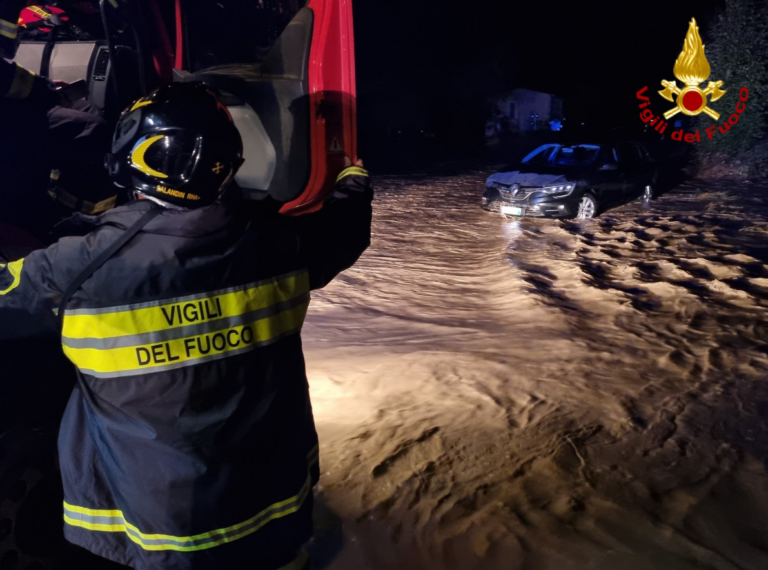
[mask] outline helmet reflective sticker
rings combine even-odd
[[[153,169],[147,165],[145,156],[151,145],[166,137],[163,135],[158,135],[151,137],[143,137],[138,141],[131,152],[131,166],[148,175],[160,178],[168,178],[168,175],[159,171]]]
[[[148,100],[145,100],[145,98],[141,98],[135,102],[129,111],[133,111],[141,107],[152,104],[152,101]]]
[[[185,183],[190,179],[200,153],[201,139],[196,136],[170,129],[165,134],[148,135],[138,140],[130,154],[132,167],[147,175],[163,180],[163,184],[169,184],[173,186]]]

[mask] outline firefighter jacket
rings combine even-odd
[[[17,64],[4,61],[3,58],[11,59],[15,56],[18,39],[18,22],[20,13],[27,3],[23,0],[0,0],[0,105],[9,101],[29,101],[40,104],[47,110],[54,106],[58,100],[52,83],[44,77],[39,76]]]
[[[17,64],[0,59],[0,100],[4,105],[6,101],[28,101],[46,111],[56,105],[58,98],[52,83],[46,78],[39,76]]]
[[[345,169],[330,200],[319,212],[293,219],[278,214],[254,218],[222,203],[194,210],[164,210],[91,276],[71,298],[61,320],[55,313],[63,293],[83,269],[150,209],[160,207],[149,201],[134,201],[96,217],[77,216],[96,228],[83,237],[70,237],[15,262],[0,265],[0,338],[33,336],[61,328],[63,351],[78,371],[78,381],[66,409],[59,436],[60,465],[64,488],[63,516],[66,539],[99,555],[141,570],[277,568],[287,563],[311,536],[312,488],[319,478],[317,438],[310,404],[300,336],[312,289],[321,287],[356,260],[370,242],[372,188],[362,167]]]
[[[15,54],[18,40],[18,22],[20,13],[26,5],[26,0],[0,0],[0,58],[13,58]]]

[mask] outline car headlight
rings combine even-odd
[[[550,194],[554,194],[562,196],[566,196],[571,194],[575,188],[576,185],[573,183],[564,183],[566,184],[561,184],[543,187],[542,191],[543,193]]]

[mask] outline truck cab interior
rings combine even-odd
[[[86,82],[87,98],[112,125],[123,108],[164,81],[203,81],[220,91],[245,141],[245,162],[236,179],[246,199],[259,200],[269,197],[284,205],[284,213],[298,214],[315,209],[343,164],[344,155],[356,155],[354,56],[350,0],[223,0],[218,2],[183,0],[104,0],[89,2],[60,2],[65,14],[44,19],[47,32],[41,33],[40,25],[20,33],[21,39],[15,60],[28,69],[54,80]]]

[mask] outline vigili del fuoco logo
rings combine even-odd
[[[708,105],[720,99],[727,91],[722,89],[725,83],[721,80],[709,81],[703,90],[700,85],[711,76],[711,67],[705,55],[705,47],[701,39],[696,21],[692,19],[684,42],[683,49],[676,61],[673,69],[674,77],[685,85],[680,88],[676,81],[661,80],[661,85],[665,88],[657,93],[662,97],[676,105],[662,114],[663,118],[655,115],[650,108],[651,100],[644,94],[649,90],[647,85],[635,94],[641,102],[639,106],[641,120],[650,125],[660,134],[664,134],[669,125],[666,121],[679,113],[690,116],[696,116],[704,113],[715,121],[720,119],[720,113]],[[708,127],[704,130],[710,140],[718,133],[725,134],[738,123],[740,114],[745,111],[749,93],[747,87],[742,87],[739,92],[739,100],[735,107],[735,112],[720,124]],[[691,143],[702,141],[699,129],[693,133],[686,133],[680,128],[672,132],[671,138],[676,141],[683,141]]]

